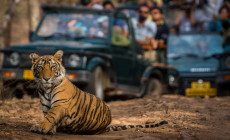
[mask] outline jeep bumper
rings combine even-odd
[[[76,71],[66,71],[66,76],[71,82],[79,84],[88,84],[90,82],[91,78],[91,73],[90,71],[78,70]]]
[[[217,96],[216,73],[182,73],[180,76],[180,81],[179,79],[180,84],[179,93],[188,96]]]
[[[12,80],[16,80],[20,81],[25,80],[33,80],[33,76],[31,74],[33,73],[28,73],[31,70],[27,69],[4,69],[4,68],[0,70],[0,72],[1,76],[4,81]],[[71,71],[67,70],[66,73],[67,78],[72,82],[74,83],[83,84],[88,84],[91,78],[91,72],[89,71],[79,70]],[[27,71],[27,76],[25,76],[25,71],[26,73]]]
[[[228,71],[220,71],[222,72],[218,72],[217,75],[216,83],[219,84],[230,84],[230,72]]]

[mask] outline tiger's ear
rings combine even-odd
[[[58,50],[54,55],[54,56],[57,60],[61,62],[62,61],[63,51],[62,50]]]
[[[39,57],[40,59],[40,56],[39,55],[35,53],[31,53],[29,56],[32,61],[33,64]]]

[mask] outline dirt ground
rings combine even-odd
[[[230,97],[218,98],[220,97],[210,98],[189,98],[177,95],[164,95],[164,96],[156,98],[149,96],[139,99],[134,99],[123,101],[113,101],[107,103],[111,109],[113,119],[111,125],[140,124],[156,123],[165,120],[169,122],[169,124],[154,128],[142,128],[136,129],[134,128],[126,130],[112,132],[108,132],[98,135],[78,135],[61,133],[59,132],[54,135],[43,135],[30,132],[29,130],[32,125],[40,121],[43,117],[39,100],[38,98],[31,98],[27,96],[22,99],[15,99],[0,101],[0,139],[35,139],[50,140],[73,139],[77,140],[79,139],[83,140],[106,139],[116,139],[114,140],[127,139],[153,140],[164,139],[184,139],[188,140],[192,139],[217,140],[230,140]]]

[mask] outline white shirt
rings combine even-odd
[[[133,24],[134,28],[135,36],[136,40],[143,41],[145,41],[147,37],[154,38],[156,34],[157,30],[157,28],[156,24],[152,21],[148,19],[145,22],[142,26],[138,26],[138,21],[134,19],[132,19]]]
[[[223,0],[207,0],[208,4],[204,5],[205,6],[201,9],[196,10],[197,15],[199,15],[200,19],[200,21],[211,21],[213,19],[213,15],[219,14],[218,13],[218,11],[223,3]]]

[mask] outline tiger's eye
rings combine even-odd
[[[40,70],[43,68],[40,66],[38,66],[37,69]]]
[[[57,68],[56,67],[56,64],[55,64],[50,67],[53,69]]]

